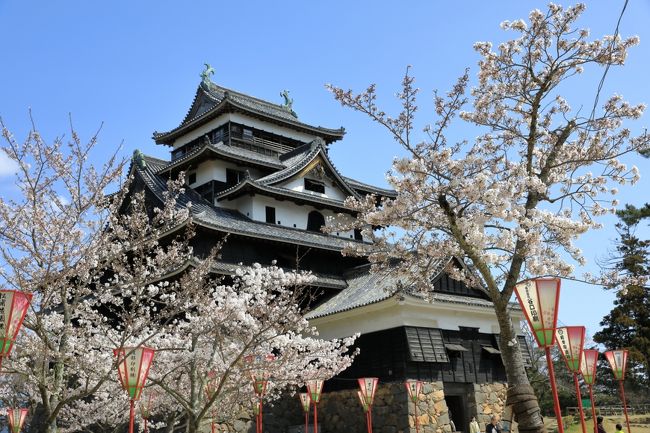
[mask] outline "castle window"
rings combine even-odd
[[[444,343],[441,330],[428,328],[414,327],[405,327],[406,338],[410,354],[410,360],[417,362],[449,362],[449,358]]]
[[[360,241],[364,240],[363,239],[361,231],[361,229],[355,228],[354,231],[354,239]]]
[[[212,141],[213,143],[217,143],[223,140],[223,127],[220,127],[212,132]]]
[[[196,183],[197,177],[196,173],[190,173],[188,176],[188,184],[191,185],[195,183]]]
[[[249,140],[253,140],[253,133],[252,129],[248,128],[243,128],[243,139]]]
[[[310,179],[305,178],[304,181],[304,186],[305,190],[307,190],[323,194],[325,193],[325,187],[324,183]]]
[[[321,232],[321,227],[325,225],[325,221],[324,217],[319,211],[313,211],[308,214],[307,229],[309,231]]]
[[[244,179],[244,172],[242,171],[227,168],[226,171],[226,183],[228,186],[232,186],[237,184]]]
[[[275,209],[274,207],[266,206],[266,222],[268,223],[275,224],[276,219],[275,221],[276,216]]]

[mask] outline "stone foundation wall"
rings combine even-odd
[[[416,413],[415,405],[409,400],[404,384],[400,382],[393,383],[379,383],[372,412],[373,424],[373,433],[415,433]],[[356,388],[352,390],[335,391],[323,394],[318,410],[319,429],[321,433],[366,433],[365,416],[360,405]],[[425,382],[417,406],[417,419],[420,433],[451,433],[449,410],[445,401],[444,387],[442,382]],[[471,386],[466,403],[468,417],[476,416],[482,432],[493,414],[502,415],[505,404],[507,385],[503,383],[473,384],[473,393]],[[304,415],[297,395],[284,397],[264,407],[264,433],[288,433],[292,426],[304,426]],[[233,424],[222,430],[234,433],[254,433],[254,425],[248,417],[243,416]],[[468,426],[456,425],[458,431],[468,432]],[[310,428],[313,422],[313,409],[309,418]]]
[[[474,384],[474,402],[468,402],[468,407],[470,414],[476,414],[477,420],[483,432],[486,424],[489,423],[492,415],[501,415],[505,407],[507,384],[503,383],[490,383],[488,384]]]
[[[265,405],[263,416],[263,427],[264,433],[287,433],[291,426],[300,425],[304,426],[304,413],[298,395],[294,394],[285,397]],[[235,432],[238,433],[254,433],[254,425],[252,430],[244,432]],[[310,426],[312,422],[312,412],[310,412]]]
[[[319,407],[319,423],[322,433],[366,433],[365,415],[362,410],[357,394],[357,389],[338,391],[324,394]],[[373,427],[373,433],[408,433],[408,414],[406,405],[407,395],[404,385],[400,383],[380,383],[377,389],[372,411]]]
[[[448,433],[452,431],[450,423],[449,411],[446,403],[444,399],[443,382],[424,382],[417,406],[417,420],[420,433]],[[415,406],[409,399],[409,428],[408,433],[416,433],[416,413]]]

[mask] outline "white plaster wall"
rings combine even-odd
[[[344,201],[348,195],[338,188],[335,183],[328,179],[322,180],[312,176],[305,176],[305,178],[316,180],[325,184],[325,193],[323,194],[304,189],[304,177],[298,177],[291,179],[286,182],[277,185],[277,186],[295,191],[302,192],[317,196]]]
[[[231,162],[220,160],[208,160],[210,161],[205,161],[199,164],[195,170],[188,170],[188,174],[193,173],[197,173],[197,179],[195,184],[191,186],[199,186],[209,181],[214,180],[225,182],[226,180],[226,169],[230,168],[235,170],[244,171],[248,170],[252,179],[260,178],[260,171],[254,168],[244,166],[240,166]]]
[[[216,180],[225,181],[225,168],[221,167],[220,161],[212,160],[210,161],[205,161],[200,164],[193,170],[188,170],[186,177],[188,177],[189,174],[196,173],[196,182],[191,186],[198,186],[210,181],[211,180]]]
[[[492,308],[460,305],[438,302],[429,303],[409,297],[406,301],[400,302],[394,297],[381,302],[330,316],[311,320],[310,324],[316,326],[322,339],[327,339],[347,337],[356,332],[363,334],[403,326],[413,326],[434,328],[450,330],[459,330],[459,325],[478,328],[480,333],[489,333],[498,334],[500,330],[495,313]],[[513,311],[513,324],[516,333],[521,334],[519,315]]]
[[[233,200],[224,200],[214,203],[218,206],[239,210],[242,214],[247,216],[254,220],[262,222],[266,222],[266,206],[270,206],[275,208],[276,216],[276,224],[287,227],[306,230],[307,226],[307,221],[309,212],[316,210],[322,213],[326,220],[326,225],[328,217],[333,217],[337,214],[329,210],[320,210],[308,205],[300,206],[287,200],[279,201],[272,198],[260,195],[256,195],[252,196],[246,195]],[[332,234],[347,239],[353,239],[355,234],[351,231],[346,231]]]
[[[288,200],[281,201],[261,195],[252,196],[247,195],[233,200],[216,201],[214,204],[221,207],[238,210],[243,214],[254,220],[264,222],[266,221],[266,205],[276,208],[276,224],[279,220],[281,226],[306,230],[308,215],[311,211],[317,210],[324,216],[327,224],[329,218],[336,217],[337,213],[327,209],[320,210],[308,205],[300,206]],[[239,166],[231,162],[220,160],[211,160],[200,163],[195,170],[188,170],[187,174],[196,173],[196,182],[190,186],[197,187],[212,180],[226,182],[226,168],[234,169],[243,171],[248,170],[252,179],[256,179],[261,176],[261,172],[254,168]],[[337,236],[348,239],[354,239],[354,231],[346,231],[333,234]],[[302,178],[296,181],[303,183]],[[322,194],[314,193],[314,195],[323,196]]]
[[[230,209],[234,209],[237,210],[244,215],[252,219],[255,219],[253,215],[254,215],[253,201],[249,195],[246,195],[233,200],[226,200],[214,203],[218,206]],[[265,220],[265,215],[262,215],[262,219]]]
[[[272,133],[307,143],[315,139],[317,135],[300,132],[292,129],[269,123],[238,113],[231,113],[229,115],[232,122],[241,124]]]
[[[177,138],[173,143],[173,148],[174,150],[186,144],[195,139],[203,136],[213,130],[217,128],[227,122],[229,118],[229,114],[223,114],[205,124],[195,129],[190,131],[183,135]]]
[[[299,132],[288,128],[260,121],[260,120],[237,113],[225,113],[205,124],[177,138],[173,144],[173,148],[176,149],[184,145],[197,138],[201,137],[209,132],[230,121],[248,126],[286,137],[305,142],[306,143],[316,139],[316,135]]]

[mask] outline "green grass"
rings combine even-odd
[[[650,414],[646,415],[630,415],[631,433],[650,433]],[[623,430],[627,433],[624,415],[619,416],[610,416],[604,417],[603,425],[606,433],[615,433],[615,425],[620,422],[623,426]],[[575,422],[565,429],[565,433],[582,433],[581,423],[576,416]],[[556,430],[556,423],[554,419],[549,419],[545,418],[545,423],[549,432]],[[593,424],[592,420],[586,420],[587,433],[593,433]]]

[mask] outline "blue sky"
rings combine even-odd
[[[385,185],[384,175],[394,156],[402,152],[384,131],[359,114],[343,109],[324,88],[325,82],[362,91],[369,83],[377,83],[381,101],[388,109],[395,108],[393,97],[406,66],[411,65],[421,91],[419,120],[423,126],[431,121],[431,89],[446,90],[468,66],[475,75],[477,58],[471,46],[476,40],[500,41],[509,36],[498,28],[501,21],[526,17],[530,9],[547,7],[543,1],[458,1],[450,2],[308,1],[172,2],[168,1],[54,2],[0,0],[0,115],[18,138],[29,128],[28,110],[30,106],[42,135],[51,138],[66,132],[70,112],[77,130],[86,137],[103,124],[98,162],[123,141],[123,153],[128,156],[135,149],[161,157],[168,157],[167,148],[156,146],[150,138],[153,130],[164,131],[177,126],[191,103],[205,61],[217,69],[213,80],[219,84],[272,101],[282,102],[278,92],[289,88],[299,119],[316,125],[347,128],[346,138],[333,146],[331,153],[338,168],[345,174],[370,183]],[[611,69],[603,91],[604,97],[616,91],[632,102],[650,102],[650,27],[650,1],[631,0],[621,24],[622,35],[640,35],[641,45],[632,50],[626,67]],[[596,287],[564,282],[559,317],[564,324],[586,324],[590,335],[598,329],[598,321],[611,309],[613,294]],[[623,1],[590,2],[580,22],[597,36],[613,32]],[[605,218],[606,229],[584,237],[580,243],[590,262],[589,270],[594,271],[594,260],[605,256],[617,234],[613,231],[614,218]],[[591,106],[600,71],[584,75],[566,91],[572,107]],[[632,157],[626,163],[639,165],[643,178],[636,188],[621,188],[620,201],[639,205],[648,200],[650,161]],[[638,131],[650,123],[646,118],[632,126]],[[0,176],[0,188],[6,188],[10,178]],[[464,130],[456,129],[456,134],[462,138]]]

